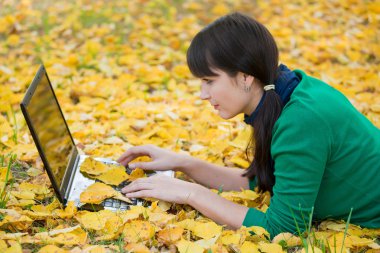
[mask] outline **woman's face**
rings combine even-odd
[[[201,78],[202,82],[201,85],[201,93],[200,98],[203,100],[208,100],[213,107],[217,110],[219,115],[224,119],[230,119],[241,113],[249,114],[250,115],[255,109],[260,100],[263,93],[262,88],[255,84],[254,77],[245,75],[243,73],[239,72],[236,77],[230,77],[227,73],[220,70],[213,70],[218,76],[208,76]],[[250,90],[247,92],[245,87],[250,87]]]

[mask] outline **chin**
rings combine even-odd
[[[219,116],[224,119],[227,120],[232,118],[236,116],[238,114],[233,114],[220,111],[219,112]]]

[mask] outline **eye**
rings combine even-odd
[[[204,78],[201,80],[205,82],[205,83],[209,85],[212,84],[213,80],[205,78]]]

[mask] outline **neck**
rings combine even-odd
[[[244,114],[249,115],[251,115],[256,109],[264,93],[263,89],[260,87],[258,87],[252,91],[252,99],[251,99],[249,104],[248,105],[244,110]]]

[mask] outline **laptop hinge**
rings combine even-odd
[[[80,155],[76,151],[75,158],[69,165],[69,167],[66,171],[64,178],[65,178],[64,182],[61,187],[60,191],[64,193],[64,195],[63,193],[65,205],[67,201],[70,194],[73,180],[77,171],[77,169],[80,159]]]

